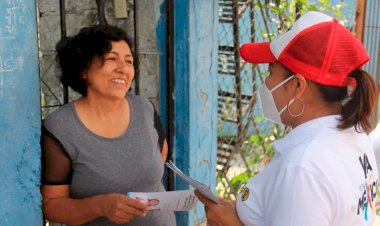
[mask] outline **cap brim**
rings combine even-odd
[[[240,49],[240,54],[244,61],[255,64],[276,62],[277,60],[276,58],[271,51],[270,46],[270,42],[262,42],[260,43],[247,43],[242,45]]]

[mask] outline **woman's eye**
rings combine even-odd
[[[127,60],[126,63],[132,65],[133,63],[133,61],[129,60]]]
[[[106,60],[112,61],[116,61],[116,58],[114,57],[107,57]]]

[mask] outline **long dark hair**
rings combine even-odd
[[[343,87],[327,86],[316,83],[322,97],[325,101],[330,103],[340,101],[346,102],[342,104],[341,116],[342,116],[340,125],[338,125],[338,129],[346,129],[355,126],[356,131],[370,133],[377,122],[376,110],[379,91],[378,86],[370,75],[364,70],[357,68],[348,75],[356,79],[357,85],[352,92],[349,92],[348,87]]]

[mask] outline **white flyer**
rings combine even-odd
[[[147,202],[150,210],[159,210],[182,211],[188,211],[194,208],[198,201],[197,197],[194,194],[194,190],[193,189],[189,190],[170,191],[164,192],[127,192],[128,197],[136,199],[138,198],[142,200],[142,202]]]
[[[175,173],[179,176],[185,181],[197,189],[199,192],[212,201],[217,204],[219,204],[219,200],[218,199],[212,192],[207,185],[200,182],[184,174],[173,162],[170,161],[165,163],[165,166],[172,170]]]

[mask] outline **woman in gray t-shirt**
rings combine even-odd
[[[163,163],[167,156],[167,146],[160,125],[159,117],[151,103],[143,98],[127,93],[134,77],[133,58],[130,48],[130,43],[124,31],[115,27],[99,25],[82,29],[77,36],[62,39],[57,45],[57,51],[62,73],[62,82],[81,94],[81,98],[63,106],[46,118],[43,123],[42,137],[43,157],[42,190],[44,215],[48,220],[69,225],[131,225],[168,226],[175,225],[174,212],[162,211],[147,211],[147,204],[126,196],[127,192],[156,192],[165,190],[161,182],[163,171]]]

